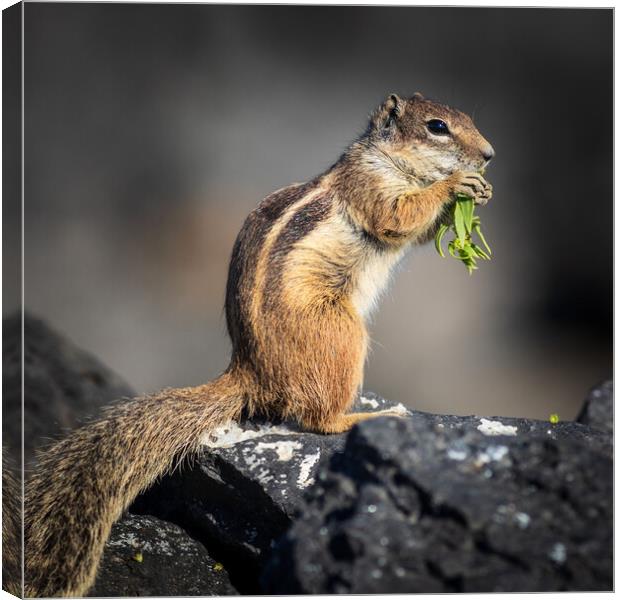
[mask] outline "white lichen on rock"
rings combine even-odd
[[[452,448],[448,450],[447,455],[449,459],[457,461],[461,461],[466,459],[468,454],[466,450]]]
[[[528,527],[531,521],[531,517],[526,513],[522,512],[517,512],[514,517],[516,521],[521,529],[524,529]]]
[[[558,564],[562,564],[566,561],[567,555],[566,547],[564,544],[557,542],[559,543],[554,544],[550,551],[548,555],[551,560]]]
[[[488,447],[483,451],[479,452],[477,458],[477,462],[480,464],[485,464],[496,461],[500,461],[508,454],[509,450],[507,446],[497,446],[493,445]]]
[[[256,446],[255,451],[257,454],[261,454],[266,450],[272,450],[276,452],[279,461],[288,461],[292,459],[296,450],[300,450],[304,447],[300,442],[290,441],[281,441],[279,442],[259,442]]]
[[[114,538],[110,538],[107,542],[107,546],[114,547],[116,546],[121,547],[126,547],[135,548],[139,546],[139,541],[136,534],[131,532],[124,532]]]
[[[291,424],[275,425],[269,423],[261,425],[256,429],[245,429],[235,422],[230,422],[214,429],[203,436],[201,443],[209,447],[216,448],[228,448],[248,440],[269,435],[299,435],[300,431]]]
[[[360,399],[360,403],[364,405],[368,405],[375,409],[378,408],[379,404],[376,400],[368,398],[361,396]]]
[[[259,482],[263,485],[267,484],[274,480],[274,476],[271,470],[267,467],[262,467],[256,476]]]
[[[138,549],[142,552],[167,556],[173,556],[175,552],[173,547],[168,539],[168,534],[161,528],[156,528],[156,533],[158,537],[151,539],[139,536],[133,532],[124,532],[108,540],[106,545],[109,547],[114,547]],[[187,548],[180,548],[186,550],[191,549],[186,543]],[[135,528],[133,521],[131,526]],[[143,529],[140,525],[138,528]]]
[[[314,478],[309,476],[313,467],[318,461],[321,455],[320,448],[317,448],[317,452],[314,454],[310,454],[303,459],[300,464],[300,471],[297,480],[297,486],[300,488],[305,488],[314,483]]]
[[[499,421],[494,421],[483,418],[480,418],[481,423],[476,429],[487,436],[505,435],[509,435],[513,436],[517,434],[518,428],[514,426],[505,425]]]

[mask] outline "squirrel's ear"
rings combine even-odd
[[[396,118],[402,114],[404,103],[401,99],[397,94],[390,94],[384,103],[385,109],[392,118]]]
[[[415,92],[412,97],[412,99],[421,100],[423,100],[424,99],[423,95],[419,92]]]
[[[394,94],[390,94],[387,98],[375,111],[372,116],[371,121],[375,128],[379,129],[389,127],[401,116],[404,106],[404,101],[400,99],[398,95]]]

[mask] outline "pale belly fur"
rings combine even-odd
[[[382,293],[386,290],[390,280],[390,276],[395,266],[402,258],[406,252],[406,247],[397,250],[389,251],[374,251],[367,253],[356,270],[354,289],[351,298],[353,305],[361,316],[366,320],[376,308]]]

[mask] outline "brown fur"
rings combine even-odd
[[[408,246],[429,240],[458,192],[466,191],[482,203],[490,197],[490,186],[475,171],[484,165],[490,147],[466,115],[417,95],[404,101],[392,94],[373,114],[366,134],[354,142],[335,165],[313,181],[279,190],[264,200],[246,221],[233,248],[226,297],[227,325],[234,346],[229,369],[214,382],[194,388],[165,391],[112,407],[106,417],[77,431],[45,452],[26,490],[26,594],[32,596],[80,595],[91,586],[111,526],[138,494],[187,455],[198,451],[202,436],[217,425],[239,417],[242,412],[297,420],[304,428],[323,433],[338,433],[375,414],[346,414],[362,382],[368,342],[366,320],[394,265]],[[451,138],[439,139],[428,133],[426,121],[438,117],[449,123]]]
[[[8,450],[3,447],[2,474],[2,588],[17,597],[22,597],[22,571],[21,566],[22,528],[21,483],[14,475],[12,467],[9,463]]]

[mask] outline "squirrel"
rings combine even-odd
[[[367,322],[394,266],[410,246],[431,240],[442,223],[448,222],[456,194],[466,194],[482,205],[491,198],[492,188],[480,172],[494,156],[494,150],[466,114],[417,94],[405,99],[393,93],[372,113],[366,130],[327,171],[306,183],[292,185],[269,194],[246,219],[232,249],[226,293],[226,325],[232,341],[232,357],[224,373],[209,383],[189,388],[171,389],[118,403],[107,410],[101,418],[75,431],[46,450],[26,485],[24,526],[25,552],[25,597],[83,596],[93,583],[110,529],[137,496],[186,457],[199,451],[205,435],[217,427],[244,415],[296,421],[304,430],[326,434],[345,432],[360,421],[388,413],[346,413],[361,387],[368,344]]]

